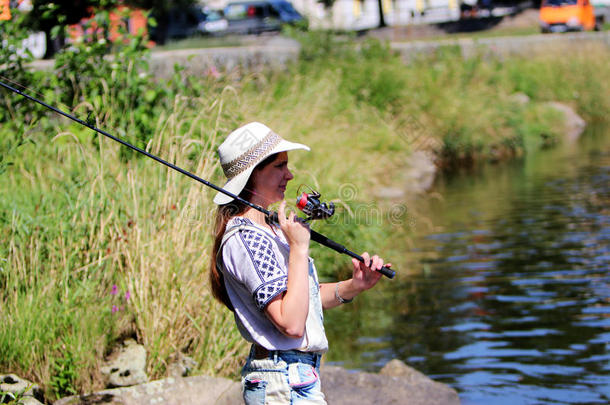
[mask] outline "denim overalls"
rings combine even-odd
[[[253,345],[241,373],[244,399],[247,405],[298,404],[314,404],[325,405],[326,401],[322,392],[319,371],[321,354],[314,352],[307,352],[296,350],[269,351],[264,358],[257,356],[255,345]],[[322,309],[319,297],[319,290],[312,259],[309,263],[310,297],[310,311],[315,311],[317,316],[322,320]]]

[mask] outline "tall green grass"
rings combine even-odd
[[[553,100],[571,103],[588,121],[605,121],[610,111],[610,91],[607,81],[610,52],[598,48],[595,53],[573,50],[570,59],[545,54],[532,58],[491,59],[482,56],[464,61],[452,48],[405,63],[380,42],[337,41],[327,34],[307,34],[300,61],[282,71],[252,73],[239,69],[213,77],[184,77],[179,68],[171,79],[150,78],[147,64],[139,60],[146,52],[135,47],[125,51],[121,67],[90,50],[86,79],[78,79],[67,68],[54,75],[37,72],[32,90],[119,136],[124,136],[159,156],[218,184],[223,182],[214,151],[228,131],[249,120],[263,121],[287,138],[312,146],[312,153],[296,152],[289,157],[296,176],[286,195],[291,199],[300,183],[311,184],[339,206],[337,219],[314,227],[356,251],[382,251],[396,258],[403,248],[389,243],[389,236],[407,239],[414,213],[407,201],[376,201],[375,192],[381,186],[402,187],[407,156],[420,148],[432,151],[446,167],[526,153],[560,140],[558,117],[541,102]],[[236,329],[231,314],[212,300],[206,280],[214,210],[209,189],[147,159],[143,159],[65,119],[20,105],[3,123],[0,132],[0,276],[0,370],[17,373],[43,385],[49,398],[101,388],[100,363],[116,341],[132,335],[147,348],[149,377],[162,378],[172,355],[180,350],[198,361],[197,373],[234,376],[247,348]],[[315,245],[311,249],[324,279],[349,275],[349,261]],[[57,59],[66,67],[85,55],[84,51]],[[510,95],[520,91],[532,98],[528,105],[517,104]],[[14,96],[2,93],[4,103],[14,103]],[[395,263],[398,268],[407,268],[408,258]]]
[[[3,304],[0,311],[4,326],[0,332],[0,356],[3,368],[22,373],[51,386],[59,378],[53,365],[70,354],[70,365],[77,373],[69,386],[79,390],[100,388],[99,364],[115,339],[123,336],[134,336],[148,348],[149,372],[153,377],[163,374],[170,355],[190,349],[202,372],[228,373],[237,367],[235,354],[242,350],[231,317],[210,298],[206,277],[212,213],[208,189],[147,160],[133,159],[121,165],[119,145],[103,139],[93,143],[82,128],[63,122],[57,122],[66,129],[54,137],[36,136],[36,143],[21,147],[19,159],[2,177],[2,270],[0,277]],[[217,167],[211,150],[222,123],[220,105],[201,99],[194,102],[194,108],[184,111],[185,103],[192,104],[193,100],[177,100],[172,111],[163,117],[163,131],[147,146],[151,152],[208,179]],[[56,391],[57,396],[69,393]]]

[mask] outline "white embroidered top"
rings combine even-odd
[[[289,350],[294,349],[311,352],[327,352],[328,344],[323,325],[322,305],[320,296],[318,279],[313,259],[309,258],[309,312],[306,320],[305,335],[301,338],[291,338],[282,334],[267,317],[264,311],[267,304],[278,295],[286,291],[289,253],[289,246],[280,229],[274,232],[243,217],[234,217],[229,221],[218,259],[218,267],[222,272],[228,295],[234,308],[235,320],[242,336],[250,342],[259,344],[269,350]]]

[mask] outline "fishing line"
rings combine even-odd
[[[75,116],[48,104],[1,81],[0,86],[61,115],[115,141],[126,147],[144,155],[184,175],[209,187],[228,196],[237,201],[263,213],[269,222],[279,224],[277,212],[273,212],[266,209],[236,195],[198,176],[144,150],[93,125],[90,120],[84,121]],[[349,250],[344,246],[315,231],[310,229],[311,239],[342,254],[345,254],[365,264],[365,261],[363,257]],[[386,277],[391,278],[395,277],[395,271],[384,265],[381,269],[377,270]]]
[[[12,84],[30,92],[43,98],[45,97],[43,94],[38,92],[34,89],[30,87],[24,85],[18,82],[14,81],[7,77],[0,74],[0,78],[11,83]],[[265,201],[271,203],[272,199],[267,197],[264,195],[246,187],[242,190],[244,190],[263,199]],[[72,108],[68,105],[62,102],[61,105],[70,111],[74,111],[74,108]]]
[[[34,89],[30,87],[24,85],[18,82],[14,81],[7,77],[0,74],[1,79],[30,92],[43,98],[45,97],[43,94],[38,92]],[[271,199],[267,197],[260,193],[258,193],[253,190],[244,187],[243,191],[244,190],[249,192],[253,195],[257,196],[268,202],[271,202]],[[62,106],[71,111],[75,110],[65,103],[60,103]],[[45,107],[49,107],[46,104]],[[24,95],[26,94],[21,94]]]

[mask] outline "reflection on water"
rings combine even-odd
[[[328,354],[331,362],[350,368],[376,370],[392,358],[400,358],[435,379],[449,384],[458,390],[464,404],[610,403],[610,211],[610,131],[604,133],[590,134],[576,147],[543,152],[522,162],[489,167],[478,173],[446,179],[437,187],[444,201],[436,203],[428,214],[442,231],[420,234],[415,242],[417,254],[421,255],[421,272],[410,278],[397,278],[384,297],[373,296],[374,303],[334,314],[329,311],[329,333],[332,345],[340,348]],[[350,328],[349,316],[357,316],[360,322]],[[359,336],[353,342],[344,342],[346,336]]]

